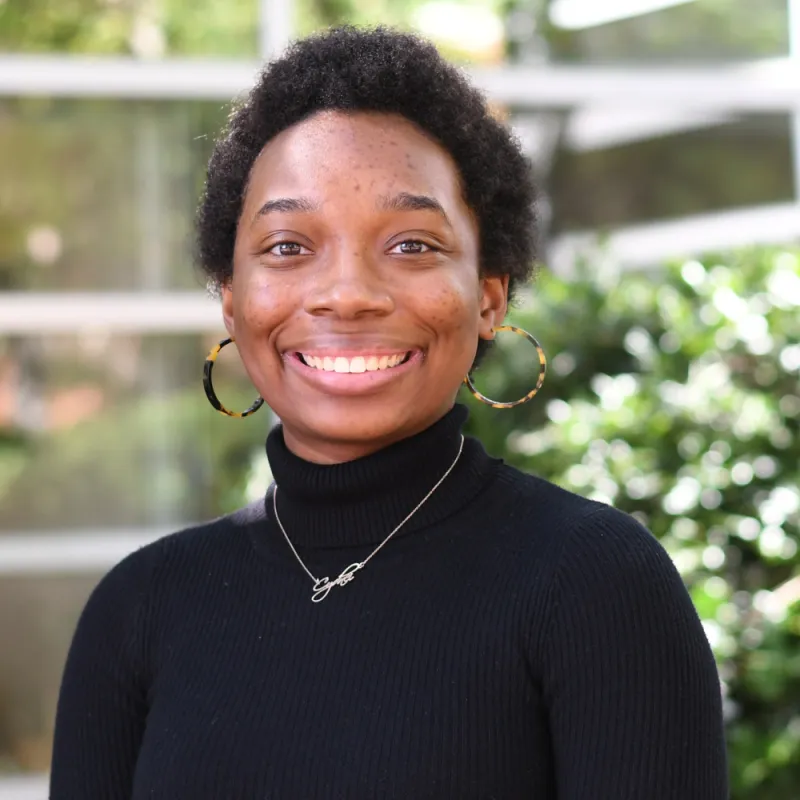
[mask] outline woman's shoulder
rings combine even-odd
[[[493,504],[512,529],[539,554],[544,547],[563,569],[574,568],[584,562],[609,570],[616,569],[624,571],[626,563],[640,567],[643,559],[656,568],[672,570],[672,563],[663,546],[643,522],[627,512],[601,501],[583,496],[534,474],[525,473],[504,463],[500,468],[494,490]]]
[[[581,496],[540,477],[524,473],[504,465],[501,470],[496,507],[507,521],[509,551],[513,552],[523,574],[531,576],[527,582],[536,597],[545,597],[550,609],[542,618],[550,618],[557,607],[568,616],[575,609],[593,609],[594,616],[624,618],[641,606],[661,609],[665,615],[681,616],[695,626],[696,615],[682,578],[668,551],[644,522],[623,510],[597,500]]]
[[[223,515],[202,523],[186,526],[164,537],[154,544],[160,544],[166,560],[183,559],[199,560],[210,559],[215,561],[225,554],[235,557],[243,552],[249,554],[251,548],[249,533],[251,527],[260,523],[266,518],[264,497],[262,497],[248,505],[228,514]]]
[[[539,530],[548,529],[560,537],[572,526],[608,509],[617,514],[623,513],[602,502],[579,494],[534,473],[524,472],[506,463],[500,463],[490,494],[493,502],[507,510],[509,516],[513,518],[523,527],[534,527]]]
[[[186,526],[140,547],[117,562],[101,579],[91,594],[87,607],[110,604],[116,606],[123,604],[132,607],[142,603],[156,583],[169,583],[183,575],[201,572],[205,565],[212,569],[226,559],[248,554],[248,528],[264,517],[264,499],[231,513],[202,523]]]

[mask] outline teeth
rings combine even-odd
[[[361,373],[382,370],[399,365],[406,357],[408,353],[401,353],[388,356],[359,356],[349,359],[342,357],[317,357],[300,353],[302,359],[308,366],[325,371],[341,373]]]

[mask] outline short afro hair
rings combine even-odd
[[[533,276],[536,254],[535,190],[531,168],[512,132],[492,115],[482,94],[452,65],[445,61],[432,44],[414,35],[382,27],[367,30],[344,25],[295,42],[283,56],[265,66],[255,86],[232,113],[225,131],[215,145],[208,167],[206,187],[197,216],[198,260],[208,282],[217,289],[231,280],[236,231],[252,166],[264,146],[279,133],[319,112],[328,110],[385,112],[402,115],[438,142],[452,157],[460,173],[465,201],[477,218],[480,240],[480,270],[483,275],[509,275],[509,294]]]

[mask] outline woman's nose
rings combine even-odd
[[[317,273],[314,285],[305,297],[304,306],[306,312],[315,315],[328,315],[349,319],[372,315],[385,316],[393,310],[394,304],[390,291],[378,274],[370,259],[361,254],[351,252],[341,255]]]

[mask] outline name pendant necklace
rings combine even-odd
[[[461,455],[464,443],[464,438],[462,434],[456,457],[442,476],[411,512],[407,515],[363,561],[350,564],[333,581],[326,577],[317,578],[308,568],[299,555],[286,532],[277,511],[277,483],[273,490],[273,509],[276,521],[293,554],[302,568],[313,582],[311,601],[317,603],[325,599],[333,588],[337,586],[342,587],[351,582],[354,578],[357,572],[364,568],[367,564],[418,511],[435,492],[453,470]]]

